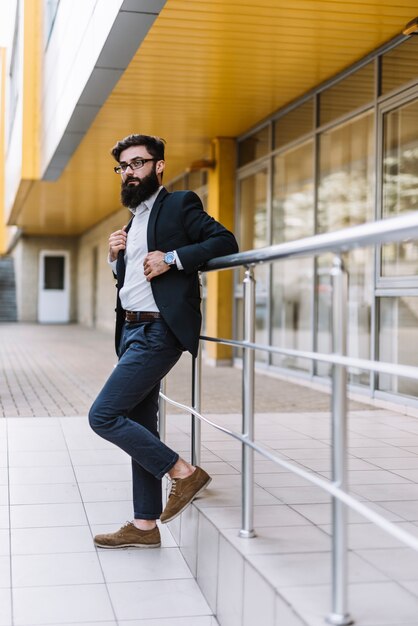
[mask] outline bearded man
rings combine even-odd
[[[192,466],[159,439],[157,422],[160,381],[176,363],[185,349],[197,356],[201,323],[198,271],[209,259],[237,252],[238,248],[234,235],[206,213],[198,196],[192,190],[170,193],[162,186],[164,167],[164,141],[157,137],[135,134],[124,138],[115,145],[111,152],[118,164],[114,169],[121,177],[121,202],[134,214],[127,225],[109,236],[109,262],[117,279],[118,287],[115,344],[119,361],[88,413],[90,425],[97,434],[124,450],[132,459],[133,519],[115,532],[97,536],[93,539],[97,546],[105,548],[141,547],[148,548],[160,547],[161,543],[157,520],[166,523],[177,517],[210,482],[211,478],[202,468]],[[161,478],[166,474],[171,478],[172,486],[166,506],[162,512]]]

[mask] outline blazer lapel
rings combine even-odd
[[[155,201],[151,211],[148,223],[147,234],[147,244],[149,252],[156,250],[156,224],[159,212],[161,208],[163,201],[168,194],[168,191],[164,188],[162,188]]]
[[[126,268],[125,265],[124,256],[125,250],[119,250],[117,258],[116,273],[118,284],[119,290],[123,286],[124,282]],[[131,227],[133,219],[133,215],[127,225],[125,232],[128,233]]]

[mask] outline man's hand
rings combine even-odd
[[[127,234],[125,231],[126,225],[120,230],[116,231],[110,235],[109,240],[109,258],[111,262],[117,260],[118,252],[125,249],[126,247]]]
[[[160,251],[154,251],[147,254],[144,261],[144,273],[148,282],[157,276],[162,274],[166,272],[170,269],[170,265],[166,264],[164,260],[165,253]]]

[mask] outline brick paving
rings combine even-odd
[[[44,325],[16,323],[2,323],[0,327],[0,416],[19,417],[77,416],[87,414],[90,406],[116,362],[112,333],[89,329],[76,325]],[[306,387],[256,373],[256,388],[255,411],[266,413],[280,411],[292,412],[315,411],[329,411],[330,405],[329,395]],[[226,367],[216,368],[203,364],[203,386],[202,411],[209,413],[236,413],[241,411],[241,373],[238,369]],[[182,403],[190,404],[191,356],[185,353],[170,375],[167,388],[169,396]],[[370,408],[356,402],[350,402],[350,409]],[[167,411],[172,414],[180,411],[171,405]]]

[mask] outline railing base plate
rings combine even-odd
[[[326,622],[334,626],[348,626],[355,623],[352,617],[348,614],[342,614],[332,613],[326,617]]]
[[[252,538],[256,536],[256,534],[254,530],[242,530],[242,528],[239,532],[239,537],[244,538]]]

